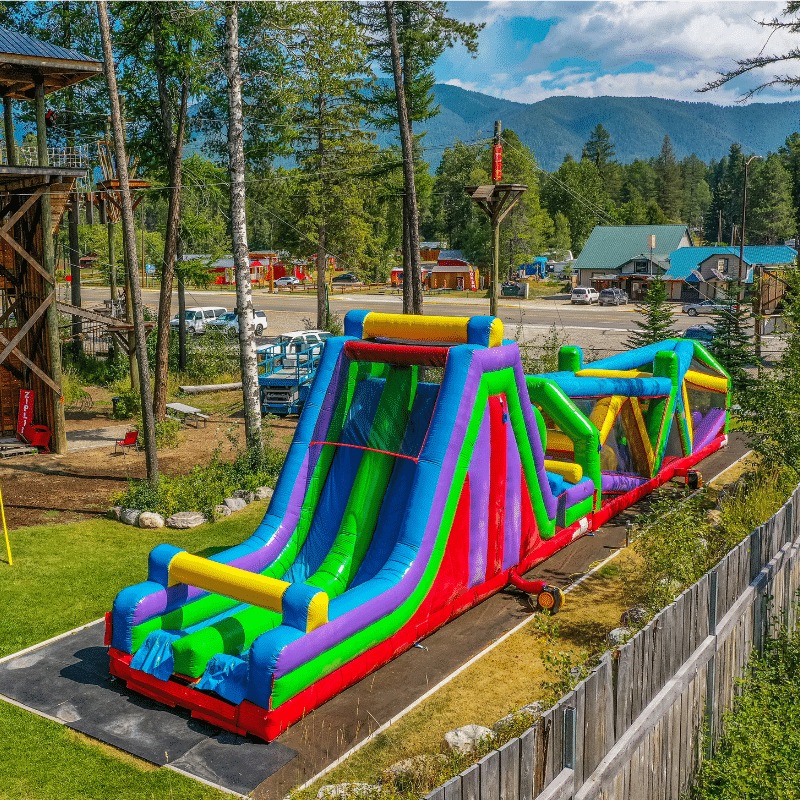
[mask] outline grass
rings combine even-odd
[[[6,564],[4,548],[0,552],[0,595],[3,599],[0,617],[0,658],[100,617],[110,609],[115,595],[123,587],[146,579],[148,554],[153,547],[165,541],[195,553],[207,555],[242,541],[252,534],[265,511],[266,502],[252,504],[237,514],[216,523],[185,531],[171,529],[150,531],[103,519],[67,525],[41,526],[18,529],[9,533],[14,566]]]
[[[264,514],[266,503],[261,501],[218,523],[185,531],[173,530],[146,531],[103,519],[69,525],[31,527],[10,532],[13,566],[0,562],[0,597],[4,598],[0,624],[0,656],[7,655],[98,618],[111,608],[114,596],[122,587],[146,579],[147,555],[153,547],[164,540],[198,554],[210,555],[248,538]],[[0,799],[61,800],[99,798],[106,800],[145,800],[168,797],[177,800],[214,800],[230,796],[171,771],[154,769],[151,765],[10,704],[0,702]]]

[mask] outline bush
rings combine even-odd
[[[800,728],[797,724],[800,713],[800,632],[789,633],[785,627],[774,626],[772,634],[766,639],[763,658],[752,655],[745,678],[741,683],[743,693],[736,699],[734,710],[724,716],[724,734],[718,751],[713,759],[705,761],[690,793],[692,800],[738,800],[742,798],[757,798],[763,800],[800,798],[800,772],[797,768],[797,760],[800,749]]]
[[[251,448],[239,450],[232,462],[222,462],[219,451],[213,455],[209,464],[195,467],[186,475],[174,477],[161,476],[156,487],[143,480],[131,480],[126,490],[113,498],[113,504],[145,511],[155,511],[167,517],[179,511],[200,511],[212,519],[214,506],[219,505],[237,489],[253,490],[264,485],[273,486],[283,464],[285,453],[275,448],[267,440],[262,451]]]
[[[141,399],[139,393],[132,389],[128,388],[119,392],[112,413],[113,418],[123,420],[132,418],[141,414]]]
[[[719,496],[715,509],[713,500],[705,491],[680,504],[676,495],[654,494],[650,512],[638,519],[634,532],[634,547],[641,560],[629,581],[639,587],[640,596],[631,599],[645,603],[653,614],[673,601],[678,594],[700,578],[751,532],[776,512],[795,487],[788,471],[761,470],[746,474],[739,482]]]
[[[100,359],[82,352],[76,354],[72,349],[64,347],[63,352],[63,359],[62,364],[63,370],[74,376],[76,380],[85,385],[108,386],[125,377],[129,374],[129,358],[117,350],[113,351],[113,356]]]

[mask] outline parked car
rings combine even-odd
[[[275,280],[275,286],[286,286],[297,285],[301,283],[301,281],[297,277],[293,276],[284,276]]]
[[[699,314],[713,314],[728,310],[738,311],[738,304],[732,301],[724,300],[720,299],[716,300],[707,299],[696,303],[687,303],[682,306],[682,311],[690,316],[695,316]]]
[[[341,283],[360,284],[361,282],[357,275],[353,273],[343,273],[343,274],[334,276],[332,279],[332,283]]]
[[[627,304],[629,299],[628,295],[624,290],[617,288],[608,288],[602,290],[599,294],[598,301],[600,305],[614,305]]]
[[[715,332],[714,327],[708,324],[691,325],[684,333],[683,338],[701,342],[709,342],[713,341]]]
[[[285,366],[294,366],[298,361],[298,353],[300,362],[306,360],[302,353],[315,345],[325,342],[332,334],[328,331],[313,329],[290,332],[277,337],[272,343],[257,348],[259,360],[263,357],[267,359],[284,354]]]
[[[598,302],[599,298],[599,294],[596,289],[583,287],[573,287],[571,294],[571,304],[590,304]]]
[[[229,335],[238,335],[239,331],[239,320],[237,312],[228,312],[218,319],[208,323],[208,328],[219,330]],[[267,326],[267,320],[266,313],[263,311],[254,310],[255,336],[261,336],[264,330]]]
[[[228,313],[227,309],[219,307],[193,307],[185,310],[185,328],[187,332],[195,335],[199,335],[205,331],[206,325]],[[179,315],[176,314],[170,321],[170,327],[177,330],[179,326]]]

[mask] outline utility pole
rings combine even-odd
[[[754,283],[753,306],[754,322],[755,332],[754,339],[755,355],[760,360],[762,352],[763,320],[762,318],[763,310],[764,271],[762,264],[754,264]]]
[[[501,122],[496,120],[493,151],[492,185],[463,187],[465,191],[489,217],[491,221],[493,241],[493,256],[490,292],[490,315],[497,316],[498,309],[499,283],[499,231],[500,223],[516,204],[528,187],[521,184],[502,184],[502,153]]]

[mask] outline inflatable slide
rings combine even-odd
[[[557,605],[559,592],[521,578],[527,570],[675,475],[680,475],[726,442],[729,377],[700,343],[670,340],[584,365],[579,347],[562,347],[557,373],[525,377],[517,344],[503,340],[502,321],[493,317],[445,318],[350,312],[345,319],[345,336],[329,339],[266,515],[254,534],[242,544],[204,559],[164,543],[150,553],[147,581],[121,590],[107,619],[111,672],[137,691],[234,732],[253,734],[270,741],[299,718],[509,583],[540,592],[542,607]]]

